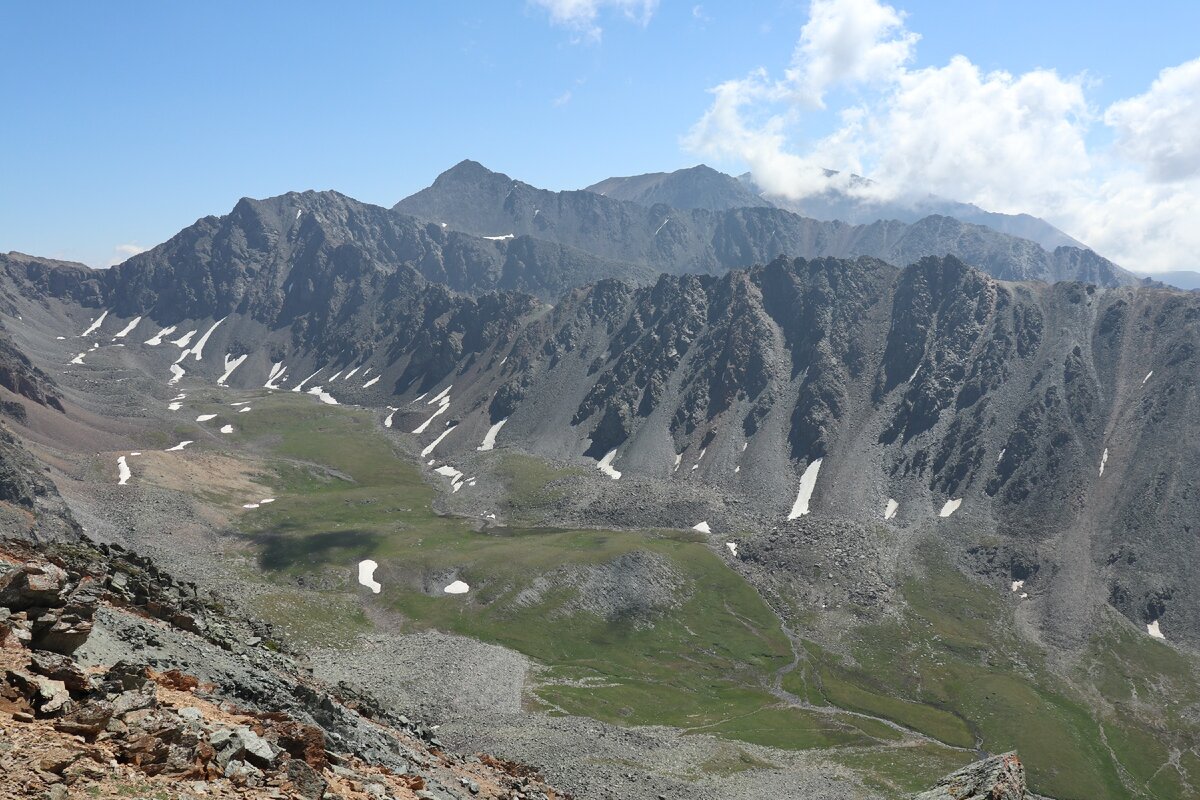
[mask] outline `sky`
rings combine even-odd
[[[751,169],[761,186],[797,199],[825,188],[822,167],[870,175],[872,199],[898,200],[931,192],[998,211],[1034,213],[1135,271],[1200,267],[1200,46],[1200,2],[1154,2],[839,0],[737,2],[650,0],[493,0],[473,3],[135,2],[0,3],[4,53],[0,76],[0,248],[106,266],[162,241],[204,215],[225,213],[243,196],[266,197],[292,190],[332,189],[388,207],[466,157],[545,189],[577,189],[607,177],[675,169],[703,162],[735,174]]]

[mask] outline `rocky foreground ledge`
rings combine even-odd
[[[311,677],[272,635],[269,626],[231,614],[214,598],[203,596],[194,584],[177,581],[146,559],[117,547],[85,542],[36,546],[24,541],[0,540],[0,798],[257,798],[381,800],[463,800],[476,797],[509,800],[567,800],[571,796],[548,787],[534,768],[486,755],[456,755],[444,751],[433,727],[387,710],[370,697],[347,686],[325,687]],[[977,762],[945,778],[917,800],[1027,800],[1024,771],[1014,753]]]
[[[87,543],[34,547],[25,542],[0,541],[0,798],[330,798],[362,800],[484,798],[559,800],[570,797],[547,786],[533,768],[484,755],[447,754],[430,726],[383,710],[370,698],[347,687],[325,688],[305,673],[262,624],[235,618],[191,584],[178,582],[145,559],[117,548]]]

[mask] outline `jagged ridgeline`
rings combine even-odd
[[[1197,393],[1200,298],[1157,288],[1002,282],[953,258],[927,258],[901,270],[875,259],[785,259],[720,275],[663,276],[644,288],[611,279],[570,291],[553,308],[519,292],[462,296],[405,265],[385,269],[355,246],[301,233],[321,211],[286,208],[289,231],[307,244],[287,244],[234,218],[264,221],[266,204],[243,202],[231,217],[198,223],[209,239],[199,248],[192,231],[105,273],[10,256],[3,261],[13,297],[36,297],[77,321],[54,323],[74,334],[105,308],[104,331],[138,320],[131,343],[163,329],[205,331],[207,359],[196,351],[172,366],[173,347],[131,346],[126,354],[166,381],[178,371],[239,387],[321,388],[335,399],[398,408],[396,424],[432,439],[444,432],[419,425],[428,414],[402,402],[452,385],[454,430],[439,441],[442,453],[473,452],[490,428],[506,419],[502,440],[551,459],[605,459],[629,479],[712,483],[751,499],[765,520],[784,521],[806,507],[862,524],[884,519],[909,526],[954,513],[973,529],[998,535],[986,568],[997,583],[1020,580],[1049,599],[1040,607],[1044,625],[1067,636],[1100,605],[1110,601],[1140,627],[1158,622],[1182,641],[1195,641],[1200,590],[1185,564],[1198,553],[1189,526],[1198,502],[1183,474],[1195,474],[1197,452],[1189,446],[1200,418]],[[369,381],[347,381],[355,367],[375,371]],[[796,493],[801,474],[809,479],[803,504]]]

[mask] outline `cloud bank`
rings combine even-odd
[[[886,201],[932,193],[998,212],[1038,214],[1122,265],[1137,270],[1200,268],[1200,228],[1191,221],[1200,199],[1200,59],[1164,70],[1146,92],[1097,110],[1088,99],[1089,79],[1040,69],[1020,74],[984,71],[962,54],[942,66],[912,67],[920,36],[906,28],[904,12],[877,0],[814,0],[787,69],[778,78],[761,69],[714,86],[711,106],[683,139],[686,148],[704,156],[745,164],[766,192],[798,199],[832,188]],[[805,137],[805,130],[832,113],[836,119],[832,130],[817,137]],[[872,183],[850,183],[850,172],[871,176]],[[826,176],[824,168],[840,169],[840,175]]]

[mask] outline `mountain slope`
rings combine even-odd
[[[986,211],[972,204],[957,202],[932,195],[885,201],[857,197],[837,189],[830,189],[798,201],[765,193],[748,172],[737,178],[746,188],[768,202],[801,215],[823,220],[840,220],[854,224],[864,224],[880,220],[897,220],[911,224],[929,215],[952,217],[960,221],[988,227],[998,232],[1033,241],[1049,251],[1065,246],[1087,250],[1085,245],[1042,219],[1026,214],[1008,214]],[[830,171],[831,176],[838,173]]]
[[[780,254],[810,258],[870,256],[901,265],[920,257],[954,255],[1000,278],[1012,280],[1088,280],[1104,285],[1131,284],[1136,278],[1091,251],[1060,247],[1050,253],[1035,243],[947,217],[926,217],[911,225],[895,221],[880,221],[865,225],[818,221],[775,208],[737,208],[728,210],[676,209],[661,204],[650,207],[588,191],[554,192],[539,189],[490,171],[475,162],[465,161],[441,174],[431,186],[396,204],[396,210],[480,236],[528,235],[565,244],[605,259],[641,265],[660,272],[715,274],[768,261]]]
[[[232,530],[291,591],[303,585],[343,609],[354,563],[375,559],[389,609],[422,623],[503,644],[554,665],[560,681],[538,691],[559,707],[612,722],[697,725],[644,698],[682,698],[723,736],[778,745],[830,714],[866,713],[948,746],[1028,749],[1035,786],[1063,797],[1180,796],[1138,790],[1118,772],[1146,761],[1134,744],[1154,740],[1185,750],[1194,727],[1165,697],[1189,705],[1197,687],[1186,652],[1198,638],[1194,491],[1200,336],[1200,296],[1162,288],[1002,282],[951,258],[925,258],[901,270],[875,258],[786,260],[718,275],[666,275],[643,287],[609,279],[571,290],[553,306],[511,291],[460,296],[409,267],[289,255],[276,266],[255,256],[230,273],[163,258],[164,270],[194,268],[194,292],[180,294],[147,265],[120,277],[22,258],[7,258],[1,280],[13,343],[60,386],[71,425],[92,411],[132,417],[139,445],[72,445],[81,452],[54,473],[92,531],[131,536],[191,564]],[[722,626],[711,654],[694,653],[698,620],[745,630],[692,585],[735,587],[745,580],[739,608],[757,608],[749,646]],[[115,485],[118,449],[137,452],[131,486]],[[886,724],[865,742],[838,717],[837,731],[874,748],[893,740]],[[1134,701],[1112,688],[1111,670],[1138,676]],[[597,657],[614,661],[603,686],[584,685]],[[739,691],[733,720],[725,698],[731,674],[755,689]],[[471,585],[459,608],[444,601],[453,579]],[[437,514],[425,504],[426,482],[443,490]],[[193,495],[216,523],[178,503]],[[114,307],[79,305],[91,292]],[[167,315],[176,301],[199,316]],[[266,510],[245,497],[279,499]],[[785,621],[776,630],[763,601]],[[564,612],[579,625],[558,630]]]
[[[712,169],[703,164],[667,173],[652,173],[634,176],[609,178],[587,187],[587,191],[649,207],[660,204],[680,209],[703,209],[718,211],[744,207],[774,207],[772,203],[748,188],[738,179]]]
[[[878,519],[889,496],[900,503],[897,519],[920,528],[934,523],[943,503],[967,496],[955,518],[1006,543],[1002,580],[1055,574],[1039,612],[1044,625],[1068,636],[1099,602],[1110,601],[1132,620],[1189,641],[1199,637],[1200,583],[1179,566],[1192,557],[1192,538],[1175,530],[1198,509],[1185,484],[1161,479],[1200,468],[1186,447],[1200,419],[1196,374],[1200,348],[1200,299],[1155,287],[1101,290],[1081,283],[1004,284],[953,259],[926,259],[900,271],[878,260],[777,260],[766,266],[717,276],[664,276],[647,288],[607,280],[572,292],[550,309],[528,296],[504,293],[473,299],[454,295],[409,270],[326,275],[326,285],[293,280],[263,302],[255,292],[193,307],[219,322],[191,321],[178,330],[213,328],[205,352],[248,355],[228,380],[232,386],[261,386],[274,364],[288,367],[280,386],[293,386],[306,374],[340,401],[389,403],[453,383],[458,428],[439,445],[443,452],[470,453],[496,422],[531,452],[550,459],[611,458],[617,470],[674,484],[714,483],[753,500],[764,521],[786,518],[800,474],[822,459],[811,507],[866,525]],[[165,345],[125,352],[167,379],[174,348]],[[189,377],[221,374],[220,357],[182,359]],[[113,310],[123,318],[150,312],[162,301],[144,299]],[[423,407],[397,413],[397,424],[416,429],[428,413]],[[354,366],[374,372],[368,385],[340,378]]]
[[[158,309],[178,317],[216,315],[252,309],[257,319],[273,322],[298,312],[296,306],[284,307],[283,296],[293,277],[311,283],[309,297],[335,295],[360,277],[377,274],[379,279],[406,269],[461,293],[475,294],[502,289],[525,291],[551,298],[572,286],[609,275],[638,280],[650,274],[554,243],[527,238],[491,241],[422,223],[410,217],[348,198],[335,192],[303,192],[262,200],[242,199],[226,217],[204,217],[168,241],[92,278],[109,304],[117,303],[121,311]],[[303,293],[296,293],[291,302],[308,302]]]

